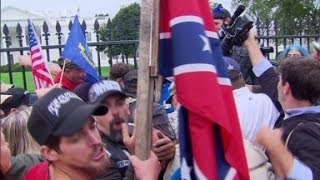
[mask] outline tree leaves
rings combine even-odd
[[[259,18],[260,22],[264,24],[269,21],[273,21],[276,19],[281,26],[278,28],[282,29],[282,32],[287,31],[287,35],[292,34],[299,32],[294,29],[283,29],[288,27],[290,28],[301,27],[310,23],[313,29],[319,23],[315,22],[320,15],[320,0],[243,0],[239,2],[238,0],[233,0],[233,5],[236,6],[242,4],[249,8],[249,13],[255,20]]]
[[[119,11],[108,25],[103,25],[100,29],[100,40],[105,41],[135,40],[138,39],[140,20],[140,6],[137,2],[130,5],[122,8]],[[107,48],[107,52],[112,54],[113,57],[119,55],[124,54],[127,59],[130,56],[135,56],[135,47],[131,44],[121,44],[119,45],[112,45],[112,48],[108,48],[106,46],[98,48],[100,50],[104,50]]]

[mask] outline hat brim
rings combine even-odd
[[[77,107],[76,106],[74,111],[64,118],[60,125],[56,128],[52,134],[54,136],[66,136],[71,135],[76,132],[82,129],[88,120],[91,115],[96,115],[98,116],[106,114],[108,112],[108,108],[107,107],[103,105],[98,105],[84,104]]]
[[[4,93],[8,90],[13,87],[13,84],[9,84],[1,83],[0,87],[1,85],[1,93]]]
[[[124,98],[125,98],[129,97],[124,93],[120,91],[116,90],[111,90],[103,94],[98,98],[97,103],[103,103],[107,97],[114,95],[118,95]]]
[[[0,97],[1,103],[2,104],[12,98],[12,96],[10,95],[5,95],[1,94],[1,99]]]

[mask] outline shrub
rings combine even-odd
[[[21,72],[22,70],[22,66],[18,63],[14,63],[16,64],[11,65],[11,71],[14,72]],[[8,64],[6,65],[0,66],[0,70],[2,73],[6,73],[9,72],[9,66]],[[31,71],[31,67],[27,66],[25,66],[25,71]]]

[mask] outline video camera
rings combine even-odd
[[[224,55],[226,56],[230,55],[230,51],[234,45],[241,46],[247,38],[250,30],[253,26],[253,22],[249,16],[245,14],[242,17],[241,15],[244,11],[245,10],[245,6],[241,5],[240,4],[231,18],[231,22],[227,25],[223,25],[221,30],[219,32],[219,36],[221,40],[221,44],[223,51]]]

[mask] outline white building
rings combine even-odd
[[[8,6],[1,9],[1,49],[6,48],[6,45],[4,37],[3,30],[4,25],[8,26],[9,31],[9,35],[11,38],[12,45],[10,45],[11,48],[20,47],[17,36],[16,29],[18,23],[22,26],[23,46],[26,47],[30,47],[27,43],[26,36],[27,32],[28,20],[29,19],[34,23],[36,30],[37,35],[42,45],[45,45],[45,37],[41,35],[43,35],[43,24],[45,20],[49,28],[49,45],[58,45],[58,37],[56,34],[56,25],[57,21],[60,23],[62,36],[61,37],[61,44],[65,44],[69,34],[69,22],[74,20],[74,10],[66,10],[63,12],[60,11],[56,12],[40,12],[42,11],[31,12],[14,7]],[[94,31],[94,23],[97,18],[95,17],[79,17],[80,24],[84,20],[87,26],[86,33],[87,31],[87,43],[93,42],[97,42],[96,35]],[[50,49],[49,52],[50,58],[49,56],[50,61],[58,59],[59,55],[59,49]],[[104,66],[108,65],[107,61],[108,57],[104,53],[100,53],[101,61],[101,65]],[[8,63],[7,53],[1,53],[1,65],[4,65]],[[102,17],[98,17],[98,21],[100,26],[108,21],[109,17],[107,15]],[[97,53],[94,47],[89,47],[92,53],[93,59],[95,61],[97,61]],[[20,55],[20,52],[12,52],[15,64],[17,61],[17,56]],[[48,57],[45,49],[44,51],[43,49],[44,57]],[[27,51],[24,51],[24,54],[27,54]],[[97,62],[94,63],[97,65]]]

